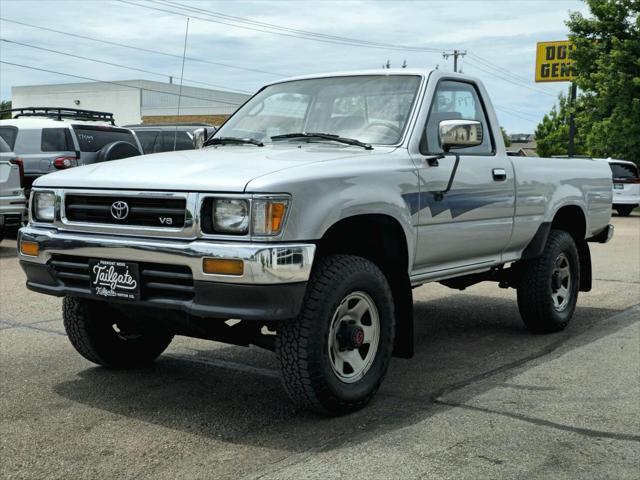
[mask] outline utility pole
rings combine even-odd
[[[569,106],[570,110],[569,121],[569,133],[567,153],[568,153],[568,157],[573,157],[575,152],[575,148],[574,141],[576,128],[574,114],[576,102],[577,94],[577,87],[575,82],[571,82]]]
[[[459,50],[455,49],[457,50],[443,52],[443,57],[446,61],[450,56],[453,56],[454,60],[454,72],[458,72],[458,57],[464,57],[467,53],[465,49],[465,51]]]

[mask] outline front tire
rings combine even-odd
[[[96,301],[66,296],[63,301],[63,323],[69,339],[76,350],[89,361],[109,368],[122,369],[135,367],[150,363],[162,353],[171,342],[173,335],[160,327],[154,328],[146,328],[130,319],[117,310],[111,307],[105,302]]]
[[[385,276],[375,264],[361,257],[342,255],[332,255],[319,260],[308,285],[302,310],[296,319],[282,322],[278,332],[276,348],[286,392],[297,407],[328,415],[341,415],[361,408],[367,404],[375,394],[382,382],[390,361],[394,340],[394,310],[392,294]]]
[[[518,305],[521,316],[528,329],[533,333],[541,334],[556,332],[562,330],[567,326],[575,311],[579,289],[580,269],[578,253],[573,237],[565,231],[559,230],[551,230],[543,252],[539,257],[525,262],[522,268],[520,280],[517,292]]]

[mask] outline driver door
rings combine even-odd
[[[513,167],[507,154],[497,155],[491,128],[487,120],[487,115],[476,85],[470,82],[443,79],[438,83],[421,142],[421,157],[416,159],[420,184],[416,269],[419,274],[477,267],[499,263],[512,232],[515,200],[515,181]],[[425,156],[443,153],[439,143],[438,127],[441,120],[464,119],[480,121],[484,130],[482,145],[455,150],[461,157],[450,191],[440,199],[436,193],[445,190],[453,171],[455,156],[449,153],[434,166],[425,161]]]

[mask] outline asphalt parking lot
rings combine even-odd
[[[525,332],[518,315],[514,292],[486,282],[461,292],[430,284],[414,290],[418,354],[411,360],[394,359],[381,391],[369,407],[351,416],[330,419],[294,412],[281,389],[274,355],[268,352],[179,337],[153,367],[123,372],[100,369],[77,355],[65,337],[61,319],[61,300],[27,291],[15,254],[15,240],[3,240],[0,250],[0,475],[4,478],[44,478],[87,479],[152,478],[156,479],[317,478],[444,478],[459,479],[536,478],[638,479],[640,466],[640,216],[613,218],[616,234],[611,244],[593,245],[594,291],[581,295],[573,322],[564,333],[536,337]]]

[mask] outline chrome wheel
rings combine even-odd
[[[565,253],[560,253],[554,263],[551,280],[551,295],[554,307],[556,311],[563,311],[570,302],[571,290],[571,273],[569,260]]]
[[[369,295],[361,291],[349,293],[339,304],[332,318],[328,340],[328,353],[332,369],[339,380],[345,383],[353,383],[363,378],[369,370],[375,359],[379,344],[380,334],[380,323],[379,314],[375,304]]]

